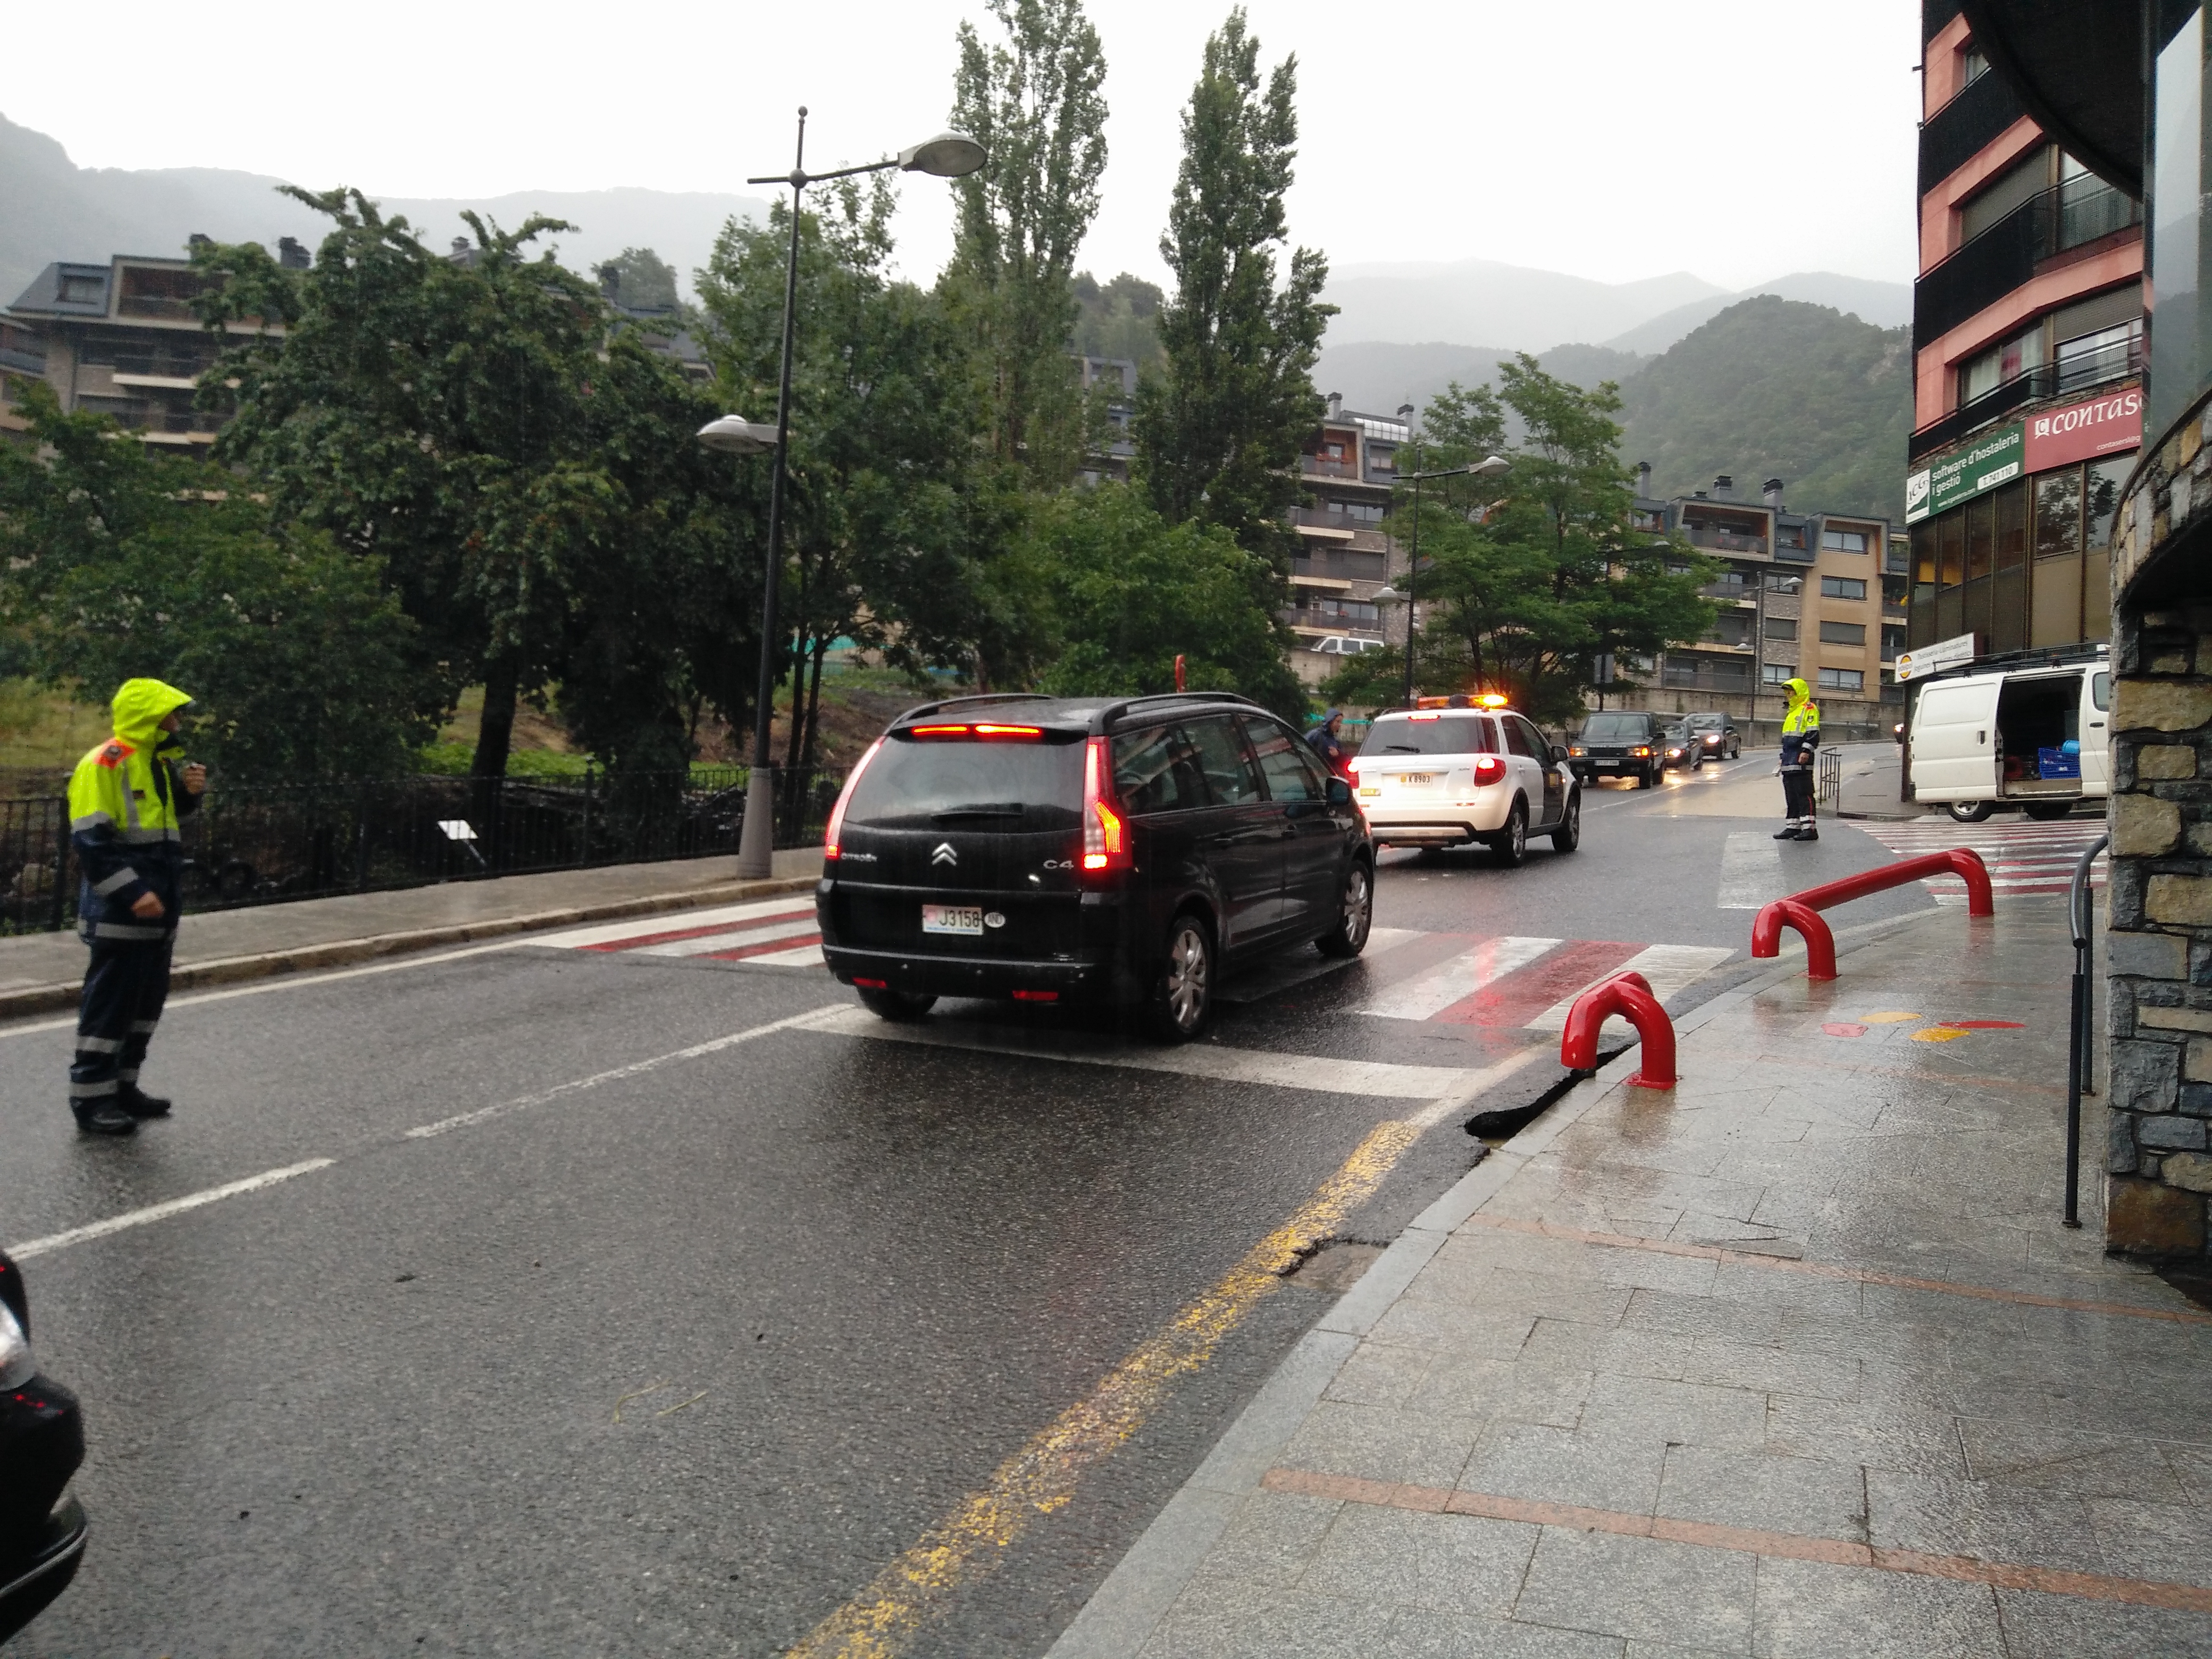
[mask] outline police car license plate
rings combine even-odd
[[[1424,773],[1406,773],[1399,775],[1398,781],[1406,786],[1418,786],[1427,785],[1434,781],[1434,775]]]
[[[983,932],[982,911],[980,907],[924,904],[921,908],[923,933],[928,933],[981,937]]]

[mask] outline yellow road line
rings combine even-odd
[[[1230,1272],[1121,1362],[1091,1392],[1004,1462],[984,1488],[970,1494],[880,1573],[860,1595],[830,1615],[789,1653],[793,1659],[888,1659],[941,1611],[955,1591],[995,1569],[1031,1521],[1066,1506],[1085,1472],[1130,1438],[1178,1381],[1205,1365],[1218,1346],[1265,1297],[1285,1283],[1280,1274],[1296,1257],[1335,1233],[1350,1212],[1375,1191],[1420,1132],[1413,1123],[1393,1120],[1377,1125],[1347,1159],[1283,1225],[1256,1243]]]

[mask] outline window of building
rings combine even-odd
[[[1966,203],[1960,210],[1960,242],[1970,241],[2021,208],[2047,187],[2050,182],[2049,151],[2039,147]]]
[[[2134,465],[2133,455],[2115,459],[2091,462],[2086,468],[2085,508],[2085,546],[2093,552],[2109,548],[2121,489]]]
[[[1967,503],[1963,516],[1966,521],[1966,558],[1965,578],[1969,582],[1989,575],[1992,570],[1995,544],[1993,501],[1985,495]]]
[[[1368,464],[1371,471],[1395,471],[1395,453],[1386,451],[1371,452]]]
[[[1763,635],[1769,640],[1795,641],[1798,636],[1798,623],[1796,619],[1768,616],[1763,621]]]
[[[1821,622],[1819,626],[1819,636],[1821,642],[1860,647],[1864,645],[1866,638],[1865,624],[1838,622]]]
[[[1820,544],[1824,550],[1863,553],[1868,550],[1869,537],[1866,531],[1829,527],[1824,527]]]
[[[1803,580],[1802,576],[1776,571],[1769,571],[1763,574],[1763,586],[1767,592],[1794,595],[1801,591]]]
[[[1771,685],[1780,685],[1795,676],[1795,665],[1788,663],[1768,662],[1762,665],[1762,682]]]
[[[1824,576],[1820,580],[1820,592],[1824,597],[1858,600],[1863,600],[1867,596],[1867,583],[1863,579]]]
[[[1848,691],[1856,693],[1863,690],[1864,675],[1863,671],[1822,667],[1818,672],[1818,689]]]
[[[1899,652],[1906,648],[1907,629],[1902,626],[1885,625],[1881,628],[1881,655],[1884,663],[1893,661]]]
[[[1310,617],[1357,624],[1376,625],[1379,623],[1380,608],[1375,604],[1337,598],[1309,595],[1304,608]]]
[[[2000,570],[2014,569],[2026,563],[2027,498],[2025,481],[2015,481],[1996,492],[1993,498],[1995,532],[1995,568]]]
[[[2039,476],[2033,484],[2035,499],[2033,538],[2033,556],[2038,559],[2070,556],[2080,550],[2081,531],[2082,477],[2081,467],[2072,466]]]
[[[2044,330],[2039,323],[1964,362],[1958,369],[1957,406],[1963,408],[1990,395],[2044,364]]]
[[[1990,64],[1982,48],[1970,40],[1959,47],[1959,86],[1961,90],[1975,82],[1989,72]]]
[[[1803,525],[1778,525],[1776,535],[1777,546],[1801,549],[1806,546],[1806,532]]]
[[[1748,645],[1751,635],[1749,614],[1740,611],[1723,611],[1717,615],[1705,638],[1714,643],[1734,646]]]
[[[65,304],[97,304],[105,298],[105,278],[98,276],[65,274],[60,278],[58,301]]]
[[[2212,334],[2204,327],[2201,307],[2212,250],[2204,232],[2205,147],[2203,86],[2206,68],[2203,9],[2195,7],[2157,54],[2151,77],[2152,128],[2146,202],[2154,204],[2156,220],[2145,289],[2157,300],[2142,428],[2146,441],[2155,442],[2197,398],[2212,365]]]

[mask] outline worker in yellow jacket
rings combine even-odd
[[[1805,680],[1794,677],[1784,683],[1788,707],[1782,724],[1780,773],[1784,785],[1786,822],[1775,840],[1818,841],[1813,768],[1820,736],[1820,710]]]
[[[207,777],[204,766],[185,763],[176,732],[189,696],[155,679],[134,678],[120,686],[112,701],[114,734],[77,763],[68,792],[72,842],[80,869],[79,931],[91,954],[82,988],[70,1103],[81,1130],[92,1134],[129,1135],[142,1120],[167,1115],[171,1103],[143,1093],[138,1075],[166,998],[180,902],[181,819],[198,808]]]

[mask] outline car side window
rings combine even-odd
[[[1113,744],[1115,781],[1117,793],[1132,815],[1143,815],[1195,808],[1208,805],[1207,791],[1197,752],[1188,735],[1179,726],[1167,726],[1125,733],[1115,738]]]
[[[1284,727],[1271,721],[1246,716],[1239,720],[1258,761],[1271,798],[1279,802],[1318,801],[1325,798],[1325,785],[1316,767],[1308,765],[1304,744]]]
[[[1506,746],[1509,752],[1531,758],[1541,758],[1541,750],[1532,739],[1531,732],[1525,720],[1517,716],[1508,715],[1503,720]]]
[[[1262,798],[1258,775],[1226,714],[1190,721],[1184,728],[1191,742],[1212,800],[1217,805],[1231,805],[1255,802]]]

